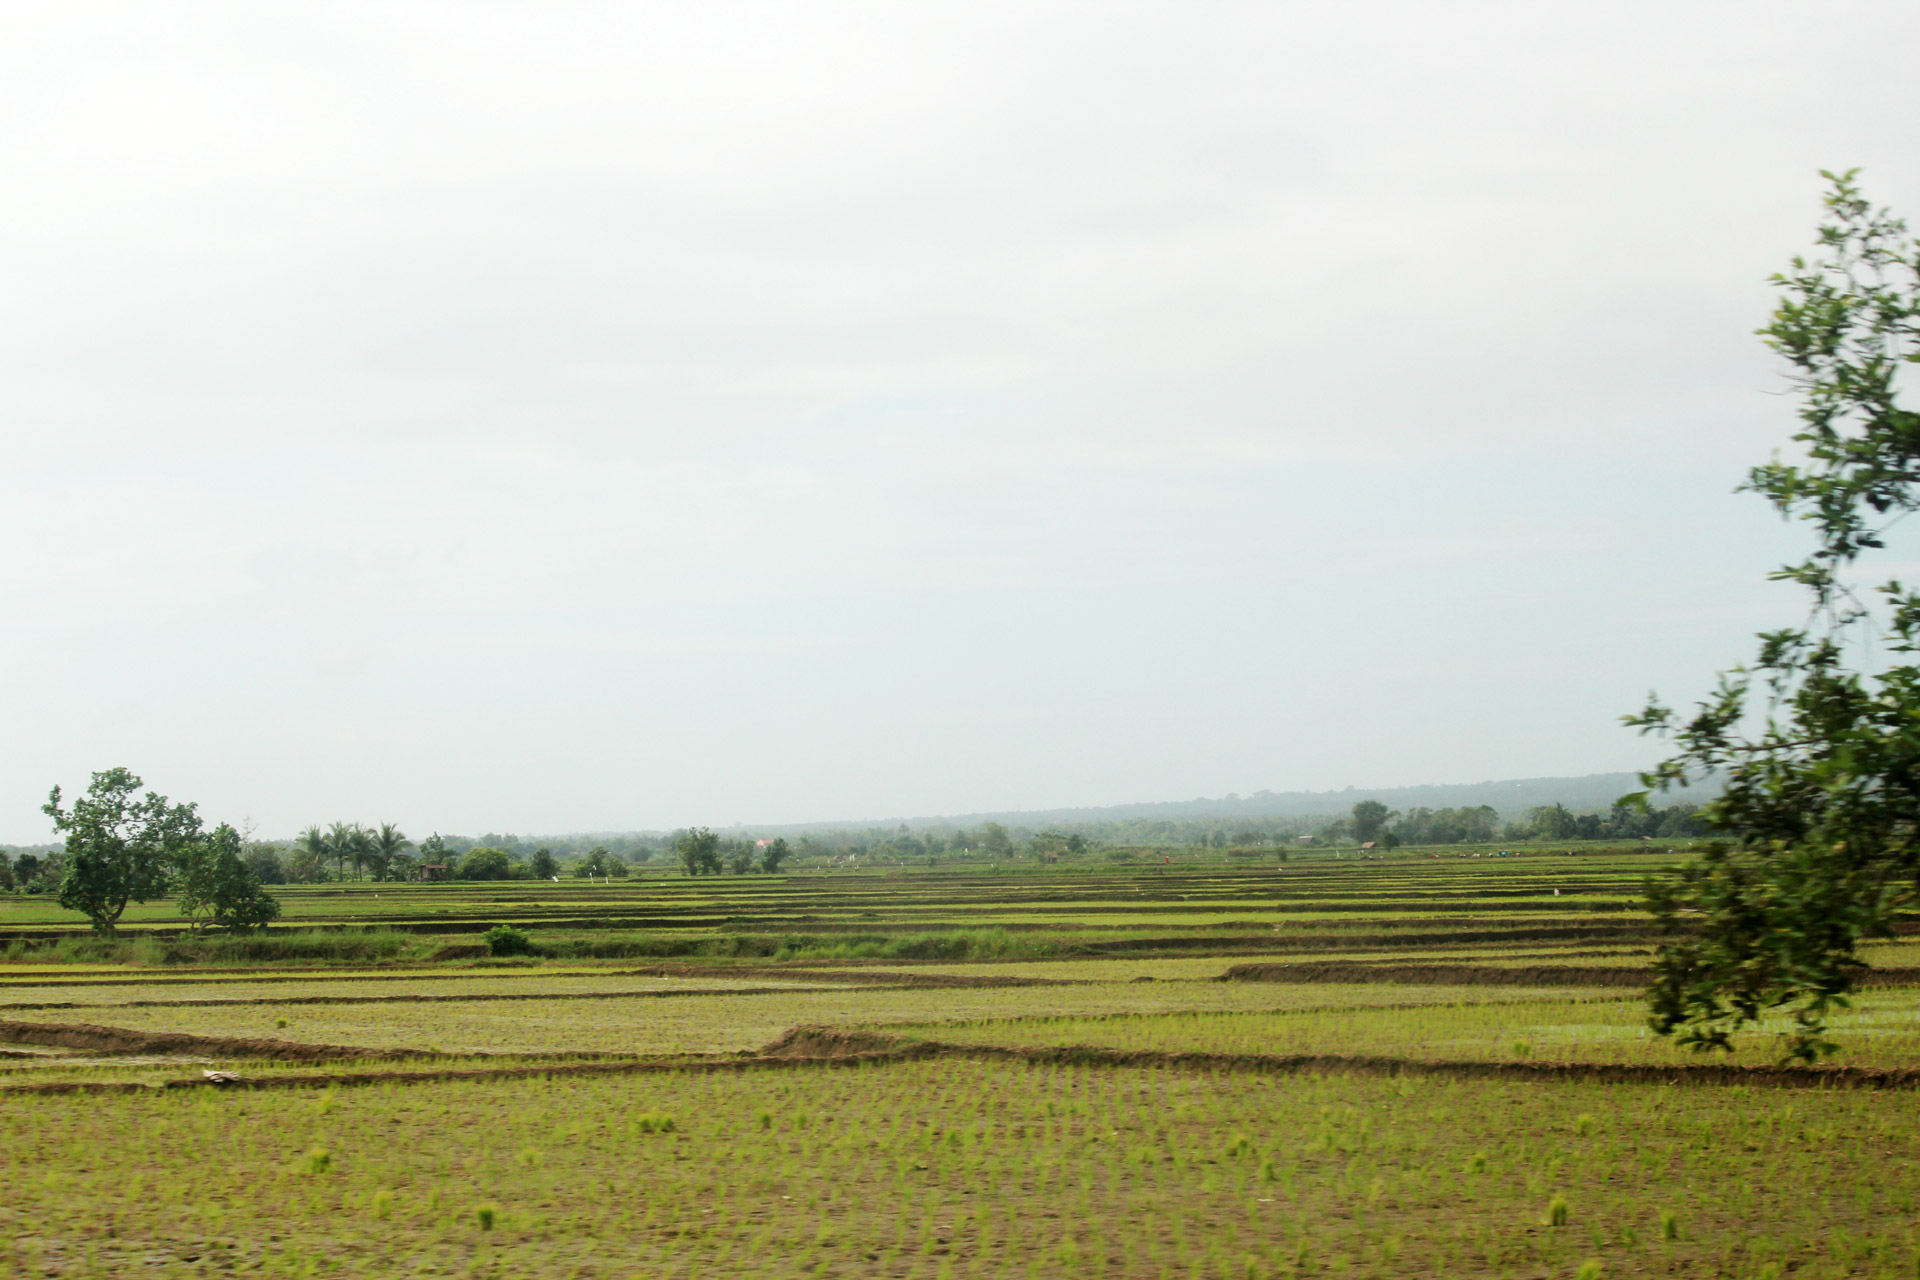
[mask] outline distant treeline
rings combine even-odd
[[[1438,809],[1416,808],[1404,814],[1390,811],[1377,800],[1358,802],[1350,815],[1328,822],[1312,833],[1315,844],[1337,845],[1375,842],[1390,845],[1444,845],[1507,842],[1685,838],[1705,836],[1710,831],[1696,804],[1678,803],[1664,808],[1650,805],[1643,809],[1618,804],[1605,811],[1575,812],[1558,803],[1534,807],[1514,822],[1501,823],[1498,812],[1490,806]]]
[[[471,837],[431,835],[417,844],[391,825],[340,823],[310,828],[294,841],[250,841],[241,857],[263,884],[365,881],[545,879],[558,876],[623,878],[638,870],[675,868],[744,873],[786,865],[853,866],[866,862],[937,865],[944,860],[1048,862],[1097,854],[1115,858],[1150,849],[1211,849],[1249,852],[1348,847],[1371,842],[1387,847],[1635,839],[1686,839],[1710,834],[1697,806],[1687,803],[1577,813],[1560,803],[1534,807],[1517,820],[1503,823],[1494,807],[1416,808],[1401,814],[1370,798],[1345,815],[1251,820],[1181,820],[1140,818],[1033,829],[988,822],[975,827],[824,830],[766,841],[747,831],[604,834],[540,839],[498,832]],[[52,892],[64,874],[64,855],[43,848],[0,850],[0,891]],[[685,850],[694,835],[703,853],[691,863]]]

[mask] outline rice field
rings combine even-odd
[[[329,886],[289,892],[289,928],[231,945],[177,936],[161,903],[111,948],[80,939],[38,903],[0,897],[0,1275],[296,1275],[1053,1277],[1508,1276],[1913,1276],[1916,1089],[1774,1088],[1682,1073],[1680,1086],[1565,1077],[1472,1079],[1474,1063],[1688,1066],[1695,1058],[1648,1034],[1632,979],[1655,943],[1632,891],[1664,851],[1497,860],[1415,854],[1394,861],[845,875],[494,886]],[[1920,986],[1876,985],[1835,1022],[1842,1067],[1920,1069]],[[1242,1069],[1246,1054],[1446,1066],[1439,1076]],[[525,928],[541,955],[487,959],[477,931],[497,922]],[[1216,1057],[1073,1063],[1060,1046]],[[1920,940],[1873,946],[1876,966],[1920,969]],[[1733,1061],[1771,1061],[1766,1028]],[[1258,981],[1219,979],[1242,965],[1268,965]]]
[[[795,1025],[933,1025],[998,1019],[1171,1012],[1391,1006],[1427,1001],[1454,1004],[1465,998],[1459,987],[1411,988],[1382,983],[1362,986],[1130,982],[1030,988],[803,988],[760,994],[689,994],[674,998],[588,998],[559,994],[533,1001],[450,1001],[304,1006],[270,1000],[254,1005],[199,1007],[189,1005],[52,1008],[7,1015],[42,1023],[107,1023],[128,1029],[238,1038],[288,1038],[324,1044],[453,1053],[736,1053],[757,1050]],[[1476,994],[1491,1001],[1515,1001],[1542,994],[1525,988],[1493,988]]]
[[[1912,1275],[1916,1264],[1916,1095],[1720,1091],[1572,1084],[1549,1089],[1478,1082],[1263,1077],[942,1061],[873,1068],[345,1089],[336,1092],[33,1098],[0,1111],[0,1265],[14,1274],[648,1276],[790,1275],[1267,1277],[1274,1276]]]
[[[1696,1060],[1647,1031],[1644,1008],[1634,995],[1610,991],[1542,1000],[1538,991],[1519,989],[1509,1002],[1445,1000],[1442,993],[1459,994],[1459,988],[1385,988],[1415,997],[1386,1007],[1367,1008],[1343,1001],[1340,1007],[1164,1013],[1133,1012],[1095,1017],[1040,1016],[927,1026],[905,1022],[871,1026],[949,1042],[1046,1046],[1088,1046],[1133,1051],[1287,1055],[1327,1053],[1434,1061],[1522,1061],[1665,1065]],[[1836,1060],[1850,1066],[1903,1069],[1920,1063],[1920,1004],[1909,989],[1865,992],[1832,1020],[1832,1036],[1842,1047]],[[1789,1023],[1783,1018],[1739,1039],[1735,1055],[1711,1060],[1756,1063],[1772,1062]]]

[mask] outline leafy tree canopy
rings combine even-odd
[[[281,904],[263,888],[259,875],[243,856],[243,839],[234,828],[224,822],[207,835],[180,848],[176,860],[178,903],[182,912],[195,922],[196,928],[216,927],[244,930],[267,924],[281,915]]]
[[[460,878],[468,880],[501,880],[513,878],[513,868],[510,858],[505,851],[482,846],[469,850],[459,864],[458,873]]]
[[[62,790],[55,786],[43,810],[65,836],[65,869],[57,895],[61,906],[84,913],[98,932],[111,933],[129,902],[144,902],[166,894],[169,872],[184,850],[199,838],[201,825],[194,804],[174,804],[152,790],[138,797],[143,781],[124,767],[93,774],[86,795],[76,799],[71,810],[61,808]]]
[[[1352,810],[1352,827],[1355,838],[1362,843],[1375,841],[1391,816],[1387,806],[1376,800],[1368,799],[1356,803]]]
[[[678,835],[674,842],[674,851],[688,875],[719,874],[723,868],[719,835],[706,828],[693,828]]]
[[[1792,1015],[1785,1054],[1810,1061],[1835,1050],[1824,1031],[1831,1009],[1843,1007],[1861,969],[1859,940],[1889,934],[1893,913],[1914,900],[1920,861],[1920,594],[1895,580],[1862,594],[1851,587],[1856,559],[1884,546],[1888,526],[1920,507],[1920,415],[1898,403],[1904,369],[1920,359],[1920,252],[1903,222],[1865,200],[1852,173],[1830,174],[1817,254],[1772,279],[1784,295],[1761,336],[1788,362],[1799,399],[1801,459],[1758,465],[1743,486],[1811,527],[1812,552],[1771,575],[1806,588],[1810,610],[1802,625],[1761,635],[1756,660],[1722,674],[1715,692],[1684,720],[1656,699],[1627,723],[1673,736],[1678,753],[1646,776],[1649,787],[1668,788],[1719,772],[1726,790],[1703,811],[1726,840],[1677,877],[1651,886],[1651,906],[1677,937],[1660,950],[1651,997],[1651,1027],[1697,1049],[1731,1048],[1730,1034],[1770,1013]]]

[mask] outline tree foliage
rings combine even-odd
[[[232,827],[224,822],[204,836],[181,847],[176,858],[176,885],[179,909],[200,929],[211,927],[242,931],[268,924],[281,915],[281,904],[263,888],[260,877],[245,859],[242,836]]]
[[[694,828],[678,834],[674,842],[674,850],[685,872],[690,875],[719,874],[723,868],[719,836],[708,828]]]
[[[60,906],[86,914],[96,932],[111,933],[129,902],[144,902],[166,894],[170,872],[183,851],[200,837],[200,821],[194,804],[173,804],[152,790],[138,797],[143,781],[124,767],[93,773],[86,795],[76,799],[71,810],[61,808],[62,789],[54,787],[43,810],[65,836],[65,870],[57,890]]]
[[[1651,887],[1650,902],[1661,921],[1678,935],[1660,950],[1651,997],[1651,1027],[1697,1049],[1731,1048],[1730,1035],[1772,1013],[1792,1016],[1786,1055],[1812,1061],[1835,1048],[1825,1034],[1829,1012],[1845,1004],[1863,966],[1856,949],[1861,939],[1888,935],[1895,910],[1913,901],[1920,870],[1920,602],[1920,595],[1896,580],[1859,594],[1850,586],[1861,554],[1882,548],[1890,525],[1920,506],[1920,415],[1898,403],[1903,369],[1920,360],[1920,252],[1903,222],[1867,202],[1851,173],[1832,174],[1816,256],[1773,278],[1784,295],[1761,335],[1788,362],[1799,399],[1798,461],[1774,460],[1751,471],[1743,488],[1763,495],[1784,517],[1804,520],[1814,534],[1811,554],[1771,575],[1806,589],[1810,610],[1802,625],[1761,635],[1756,661],[1722,674],[1714,693],[1684,719],[1655,699],[1628,723],[1673,736],[1678,753],[1646,776],[1649,787],[1669,788],[1718,772],[1727,785],[1705,814],[1725,839],[1695,865]]]
[[[1386,805],[1376,800],[1368,799],[1357,802],[1352,809],[1352,829],[1356,840],[1363,843],[1376,841],[1391,815]]]
[[[493,956],[502,957],[538,954],[538,949],[529,935],[513,925],[500,925],[489,929],[481,937]]]
[[[478,847],[468,851],[457,866],[459,879],[475,881],[513,879],[514,868],[508,855],[502,850],[485,847]]]
[[[382,823],[369,836],[372,869],[377,880],[385,881],[392,877],[405,850],[412,845],[412,841],[393,823]]]

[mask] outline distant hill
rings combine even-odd
[[[1375,799],[1398,812],[1491,805],[1505,822],[1518,819],[1534,807],[1558,803],[1577,813],[1606,809],[1622,796],[1642,789],[1636,772],[1615,772],[1572,777],[1552,777],[1403,787],[1347,788],[1335,791],[1256,792],[1251,795],[1101,806],[811,822],[740,824],[727,829],[726,834],[760,836],[845,833],[901,828],[944,831],[998,822],[1017,834],[1051,827],[1092,829],[1106,823],[1217,823],[1297,820],[1307,826],[1348,814],[1360,800]],[[530,837],[491,833],[476,837],[445,835],[449,848],[461,852],[477,843],[511,849],[546,845],[559,855],[605,844],[617,852],[631,845],[656,845],[668,832],[631,830],[572,833]],[[1655,797],[1657,803],[1701,802],[1719,793],[1715,784]]]
[[[1404,787],[1348,788],[1336,791],[1257,792],[1252,795],[1088,807],[790,824],[755,824],[754,831],[773,833],[906,826],[911,829],[973,827],[990,821],[1028,829],[1141,819],[1184,820],[1226,818],[1331,817],[1347,813],[1358,800],[1375,799],[1398,811],[1491,805],[1504,819],[1515,819],[1532,807],[1560,803],[1575,812],[1606,808],[1623,795],[1643,789],[1635,772],[1619,772],[1570,777],[1553,777]],[[1697,788],[1665,798],[1665,804],[1681,799],[1704,800],[1717,792],[1717,788]]]

